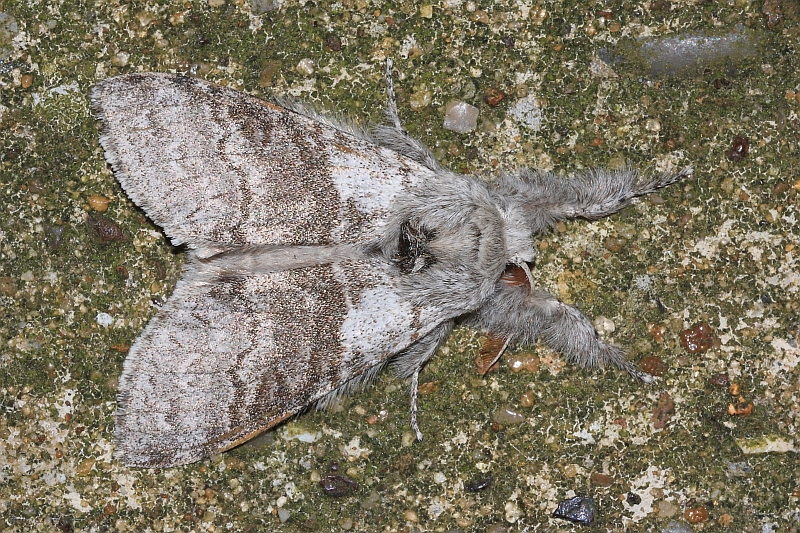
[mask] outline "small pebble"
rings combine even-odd
[[[32,74],[26,74],[21,77],[20,82],[21,87],[24,89],[30,88],[32,86],[34,78]]]
[[[328,475],[320,480],[320,485],[323,489],[323,493],[327,496],[335,498],[345,497],[354,493],[358,490],[359,486],[357,482],[347,477],[340,475]]]
[[[403,515],[403,516],[406,521],[413,522],[415,523],[419,521],[419,518],[416,512],[412,510],[406,510]]]
[[[480,111],[475,107],[462,101],[452,101],[447,104],[443,128],[460,133],[466,133],[475,129]]]
[[[415,92],[410,95],[409,100],[409,105],[412,109],[417,110],[430,106],[433,100],[433,95],[431,91],[424,90],[420,90]]]
[[[89,227],[93,229],[103,243],[127,240],[127,237],[117,223],[101,216],[94,217],[90,216],[87,220]]]
[[[505,93],[497,88],[489,87],[484,90],[484,101],[489,105],[493,107],[499,105],[501,101],[505,98]]]
[[[521,352],[523,353],[512,354],[506,358],[506,365],[514,372],[518,372],[525,371],[533,373],[537,372],[540,365],[540,361],[539,357],[532,353],[528,352]]]
[[[604,334],[611,333],[615,331],[615,323],[610,319],[604,316],[600,315],[595,318],[593,324],[595,328],[599,333]]]
[[[570,499],[561,501],[554,512],[553,517],[567,520],[585,525],[589,525],[593,523],[596,515],[596,505],[591,497],[585,497],[577,496]]]
[[[87,200],[89,205],[92,210],[99,212],[105,212],[108,208],[111,201],[110,199],[104,196],[100,195],[91,195]]]
[[[628,492],[626,496],[626,501],[629,505],[633,506],[634,505],[638,505],[641,503],[642,499],[638,494],[632,492]]]
[[[342,42],[340,37],[334,33],[330,32],[326,34],[324,39],[326,48],[331,51],[337,52],[342,49]]]
[[[535,396],[532,391],[528,391],[521,394],[519,401],[520,406],[525,407],[532,407],[535,402]]]
[[[610,486],[613,482],[613,477],[609,475],[597,472],[591,474],[590,479],[592,484],[604,487]]]
[[[616,238],[612,237],[607,237],[604,241],[604,247],[608,250],[615,253],[620,251],[624,246],[628,242],[623,239]]]
[[[732,146],[726,153],[729,160],[736,162],[745,158],[749,152],[749,139],[745,137],[736,136],[733,141]]]
[[[710,381],[712,385],[719,387],[725,387],[729,386],[730,382],[728,374],[724,373],[719,373],[712,377]]]
[[[705,506],[699,505],[700,506],[695,506],[688,509],[684,512],[684,517],[689,523],[694,524],[701,523],[707,521],[709,516],[708,511]]]
[[[702,322],[695,324],[688,329],[680,332],[680,343],[689,353],[702,353],[708,351],[718,342],[714,330],[707,323]]]
[[[352,529],[353,526],[353,522],[352,518],[348,517],[342,517],[344,518],[340,518],[337,522],[340,527],[344,530],[346,531]]]
[[[661,501],[658,505],[658,511],[657,516],[660,518],[670,518],[676,515],[679,510],[676,504],[672,502],[668,501]]]
[[[660,356],[648,356],[643,358],[640,364],[641,370],[650,375],[659,377],[664,375],[668,368],[668,366]]]
[[[530,96],[527,96],[516,101],[508,112],[514,119],[533,131],[540,131],[543,119],[543,112],[536,99]]]
[[[426,395],[434,393],[439,392],[441,385],[441,381],[437,380],[438,381],[433,381],[424,383],[418,386],[418,394],[422,395]]]
[[[547,9],[538,6],[531,9],[529,13],[529,17],[535,25],[541,25],[547,17]]]
[[[487,12],[483,10],[475,10],[469,18],[474,22],[482,24],[489,24],[490,20]]]
[[[313,60],[306,58],[300,60],[294,69],[299,73],[306,76],[310,76],[314,74],[315,68]]]
[[[284,509],[279,509],[277,514],[279,519],[281,523],[285,523],[290,517],[292,513],[288,510]]]
[[[126,52],[120,51],[111,58],[111,62],[113,66],[118,67],[122,67],[126,66],[129,60],[130,55]]]
[[[659,132],[661,129],[661,122],[657,119],[651,118],[646,120],[644,126],[647,131],[654,132]]]
[[[253,15],[261,15],[271,11],[277,10],[280,6],[280,0],[250,0],[250,8]]]
[[[469,492],[472,493],[482,491],[488,488],[492,485],[493,480],[493,476],[489,476],[482,478],[473,480],[465,484],[464,487],[465,492]]]
[[[652,417],[653,427],[657,429],[663,429],[675,413],[675,403],[667,392],[662,392],[653,411]]]
[[[525,416],[515,411],[513,407],[509,406],[505,406],[493,412],[491,418],[492,422],[503,425],[509,425],[520,424],[525,421]]]
[[[667,524],[667,526],[661,530],[661,533],[695,533],[692,527],[686,523],[681,521],[672,521]]]

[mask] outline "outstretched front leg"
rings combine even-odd
[[[498,291],[477,311],[468,318],[468,324],[487,330],[494,337],[503,341],[498,346],[495,359],[501,355],[503,350],[509,343],[520,344],[530,344],[540,340],[550,348],[563,354],[567,361],[585,368],[595,368],[610,365],[624,370],[633,376],[646,382],[653,382],[653,377],[639,370],[625,358],[624,352],[619,348],[604,342],[587,317],[576,308],[566,304],[542,288],[530,288],[526,275],[515,267],[500,280]],[[492,360],[485,367],[491,366]]]
[[[561,177],[554,174],[524,169],[515,174],[501,176],[493,186],[494,191],[501,200],[522,209],[533,233],[539,233],[553,226],[558,220],[574,218],[597,219],[610,215],[629,205],[633,198],[648,194],[692,175],[692,168],[688,167],[676,173],[666,173],[643,179],[634,169],[612,170],[598,169],[585,172],[572,177]]]

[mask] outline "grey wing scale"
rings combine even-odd
[[[212,279],[197,261],[190,264],[186,277],[178,285],[173,295],[130,350],[119,384],[119,409],[116,422],[117,457],[126,464],[141,466],[170,466],[191,462],[230,448],[275,425],[381,364],[431,332],[444,318],[409,301],[395,288],[384,260],[363,259],[249,276]]]
[[[191,78],[166,74],[147,73],[122,76],[101,82],[92,93],[93,104],[102,122],[101,143],[124,190],[170,237],[175,245],[186,243],[203,257],[236,245],[307,245],[361,243],[374,238],[386,222],[388,210],[402,191],[433,174],[431,169],[358,135],[357,129],[338,128],[336,123],[272,105],[234,90]]]

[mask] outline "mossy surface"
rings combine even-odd
[[[800,419],[800,266],[798,260],[800,205],[800,9],[796,0],[715,3],[679,2],[428,2],[216,0],[202,2],[0,1],[0,281],[0,518],[6,531],[505,531],[563,531],[585,529],[551,516],[558,502],[580,493],[594,497],[599,510],[595,530],[659,531],[697,505],[706,508],[709,519],[690,526],[698,531],[797,532],[800,515],[800,459],[797,452],[744,454],[735,440],[784,442],[797,451]],[[481,333],[460,327],[420,377],[428,392],[419,398],[424,441],[414,442],[408,425],[406,384],[388,374],[332,411],[310,413],[231,452],[180,469],[127,469],[112,459],[116,381],[128,348],[179,279],[184,257],[125,195],[105,163],[88,97],[92,85],[110,76],[137,71],[183,72],[262,96],[289,96],[364,122],[380,122],[385,99],[384,58],[394,57],[399,111],[405,127],[453,169],[493,178],[503,169],[530,166],[567,174],[595,166],[629,167],[658,171],[694,165],[695,176],[601,222],[569,221],[539,239],[536,281],[593,317],[606,317],[604,337],[629,349],[633,361],[657,356],[667,367],[655,385],[643,386],[614,371],[583,373],[542,347],[518,347],[505,357],[533,352],[540,362],[537,372],[513,372],[506,364],[482,378],[474,368]],[[734,31],[753,31],[753,50],[692,75],[652,78],[637,63],[603,64],[598,58],[637,49],[637,38]],[[481,109],[477,129],[463,135],[443,129],[445,104],[461,99]],[[714,329],[713,349],[691,354],[679,343],[683,331],[701,321]],[[535,131],[510,118],[509,111],[522,98],[534,98],[542,110],[543,124]],[[318,480],[332,473],[355,480],[359,489],[339,499],[325,495]],[[88,221],[100,216],[123,236],[105,243]],[[525,423],[503,426],[491,417],[504,408],[524,415]],[[736,137],[747,137],[750,151],[739,161],[729,155]],[[506,93],[495,107],[483,100],[486,89]],[[287,437],[313,434],[312,444]],[[111,201],[100,213],[97,196]]]

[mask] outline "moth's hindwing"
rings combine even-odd
[[[179,282],[173,295],[130,350],[119,384],[119,407],[116,423],[117,457],[126,464],[142,466],[170,466],[191,462],[230,448],[271,427],[411,345],[444,319],[436,311],[410,302],[396,286],[385,260],[366,259],[239,277],[209,279],[200,263],[191,263],[184,279]]]
[[[173,75],[148,73],[126,75],[101,82],[91,96],[102,125],[100,141],[120,183],[134,202],[162,227],[175,245],[186,243],[197,249],[209,248],[208,256],[227,245],[306,245],[360,243],[378,236],[398,195],[432,175],[433,171],[391,150],[379,146],[321,117],[304,115],[262,101],[239,92],[196,79]]]

